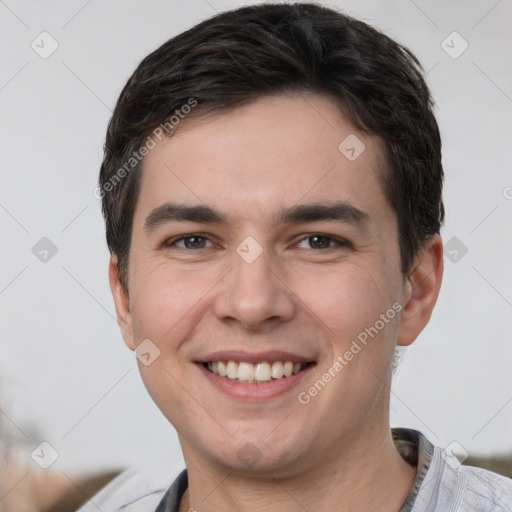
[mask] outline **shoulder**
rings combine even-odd
[[[431,510],[448,510],[456,512],[510,512],[512,508],[512,480],[487,470],[475,467],[456,464],[451,460],[449,464],[443,456],[443,450],[436,446],[432,462],[432,467],[434,474],[429,475],[430,490],[437,499],[437,507]],[[426,510],[430,510],[427,506]]]
[[[461,465],[456,456],[452,452],[433,445],[422,433],[409,429],[394,429],[393,434],[397,448],[406,461],[417,467],[417,477],[408,497],[400,512],[512,512],[512,479],[500,475],[487,470],[475,467]]]
[[[101,512],[116,512],[121,510],[125,512],[141,512],[154,511],[165,493],[179,473],[160,470],[129,469],[119,475],[80,508],[78,512],[97,512],[100,508]]]
[[[512,479],[500,475],[484,469],[468,466],[459,466],[457,473],[457,478],[459,482],[459,487],[462,491],[460,499],[460,510],[504,512],[510,512],[512,509]]]

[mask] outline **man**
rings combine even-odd
[[[143,60],[122,91],[108,130],[98,192],[102,198],[111,258],[109,274],[118,320],[126,345],[136,352],[143,381],[154,401],[178,433],[187,469],[171,482],[171,475],[154,476],[127,472],[106,488],[82,510],[167,511],[406,511],[506,511],[512,508],[512,481],[483,470],[448,464],[421,433],[405,429],[389,430],[389,400],[395,347],[411,345],[428,322],[442,282],[443,248],[439,232],[443,221],[441,144],[430,95],[416,58],[406,49],[362,22],[313,4],[263,5],[222,13],[173,38]]]

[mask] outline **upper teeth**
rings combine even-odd
[[[263,362],[256,364],[245,362],[238,362],[231,360],[227,361],[215,361],[207,363],[207,369],[215,374],[245,383],[264,382],[297,374],[308,364],[306,363],[294,363],[290,361]]]

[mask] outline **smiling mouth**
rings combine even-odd
[[[285,361],[263,362],[255,364],[247,362],[238,362],[231,360],[227,361],[214,361],[202,363],[205,369],[214,374],[228,379],[235,382],[256,384],[261,383],[266,383],[276,380],[288,378],[301,372],[310,366],[316,364],[313,362],[299,362]]]

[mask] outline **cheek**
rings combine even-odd
[[[204,316],[208,306],[209,294],[214,292],[215,286],[219,279],[214,272],[205,273],[192,270],[175,270],[166,262],[156,265],[147,264],[138,266],[141,271],[134,276],[134,287],[137,291],[131,304],[136,343],[149,338],[158,348],[159,356],[148,366],[138,362],[140,374],[147,390],[164,415],[178,428],[187,428],[185,415],[176,415],[176,411],[185,411],[190,409],[190,394],[182,390],[186,387],[186,377],[181,348],[192,335]],[[187,415],[194,414],[192,410]]]
[[[326,332],[337,339],[348,340],[356,337],[361,331],[375,323],[381,314],[391,307],[393,294],[391,289],[385,287],[383,283],[376,280],[372,272],[360,265],[349,263],[341,268],[327,268],[315,273],[302,271],[294,286],[298,296],[313,316],[320,320],[319,324],[325,327]]]
[[[140,272],[134,274],[134,287],[136,291],[131,304],[132,317],[134,318],[134,329],[137,340],[149,338],[157,344],[161,350],[174,350],[172,339],[181,339],[189,334],[204,312],[204,308],[210,294],[214,292],[216,284],[219,280],[214,272],[205,273],[190,269],[171,269],[169,264],[165,262],[156,266],[148,265],[139,265]]]
[[[343,397],[343,401],[350,400],[351,395],[362,401],[367,398],[371,401],[384,381],[388,380],[399,324],[399,315],[393,307],[396,301],[395,286],[391,280],[382,278],[387,274],[380,272],[376,273],[373,265],[369,267],[351,263],[325,274],[317,273],[314,279],[304,277],[301,295],[316,325],[323,328],[329,347],[329,353],[322,368],[325,372],[330,370],[336,373],[335,384],[331,389],[336,397]],[[376,274],[381,280],[375,279]]]

